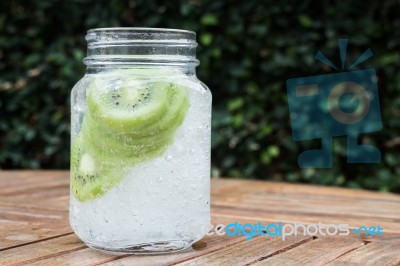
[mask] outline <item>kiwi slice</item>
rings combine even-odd
[[[165,83],[164,87],[168,93],[167,98],[168,108],[161,117],[160,116],[158,121],[146,127],[139,129],[123,130],[119,127],[104,127],[95,121],[98,119],[93,118],[91,113],[88,113],[86,117],[87,123],[95,126],[89,126],[92,128],[96,127],[97,131],[100,135],[95,137],[100,137],[106,135],[113,135],[114,138],[130,142],[130,140],[135,143],[154,142],[158,137],[158,139],[165,135],[172,135],[183,121],[189,106],[188,88],[182,86],[170,83]]]
[[[114,158],[119,158],[133,164],[147,160],[147,159],[155,157],[163,153],[173,140],[173,135],[154,136],[147,139],[138,139],[136,142],[135,139],[130,139],[125,136],[125,134],[116,132],[113,133],[98,129],[93,124],[89,122],[88,117],[86,117],[83,122],[82,127],[82,134],[87,144],[87,148],[92,154],[96,154],[97,157],[106,160],[111,157]]]
[[[113,128],[114,127],[107,128],[97,123],[97,119],[92,117],[93,116],[89,111],[85,116],[82,127],[82,132],[86,140],[91,143],[89,146],[95,148],[98,154],[104,154],[109,155],[135,157],[127,159],[140,159],[140,157],[152,157],[152,154],[158,154],[165,149],[172,141],[176,130],[182,122],[188,109],[189,103],[188,92],[186,87],[176,85],[169,83],[165,83],[164,87],[168,93],[167,99],[169,107],[159,121],[154,123],[150,126],[137,130],[123,130],[119,127]]]
[[[87,96],[87,109],[82,124],[82,129],[72,148],[71,155],[71,189],[76,198],[81,201],[87,201],[101,196],[118,183],[125,174],[123,169],[163,154],[168,147],[173,143],[176,130],[182,123],[189,107],[188,89],[183,86],[163,81],[151,82],[147,81],[130,79],[126,80],[117,78],[111,87],[100,78],[91,84]]]
[[[188,91],[186,87],[171,83],[166,85],[168,92],[168,109],[158,122],[154,123],[149,126],[144,128],[139,131],[132,131],[129,135],[135,138],[149,138],[149,136],[156,136],[162,134],[174,134],[176,130],[180,125],[183,121],[189,106],[189,102]]]
[[[121,85],[112,88],[108,88],[103,80],[99,79],[94,81],[90,86],[87,97],[87,103],[88,111],[100,126],[107,128],[111,128],[122,131],[126,131],[139,130],[158,121],[161,116],[165,113],[168,107],[168,91],[163,82],[159,82],[151,83],[132,79],[121,81]]]
[[[72,146],[71,153],[71,190],[74,196],[80,201],[84,202],[101,196],[118,183],[123,176],[123,173],[120,167],[125,163],[112,160],[102,161],[98,160],[95,156],[87,151],[83,136],[78,135]]]

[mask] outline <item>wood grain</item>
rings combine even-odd
[[[354,250],[364,245],[363,241],[352,239],[344,241],[339,238],[320,238],[308,242],[287,251],[257,262],[253,265],[271,265],[292,266],[290,265],[316,266],[323,265],[334,260],[342,255]]]
[[[400,196],[395,194],[317,186],[232,179],[212,179],[211,202],[212,225],[227,224],[237,221],[242,224],[262,222],[262,224],[282,222],[284,224],[297,222],[307,224],[348,224],[349,228],[379,225],[384,228],[384,236],[351,235],[340,237],[327,237],[319,234],[313,237],[300,235],[283,240],[278,237],[258,236],[249,241],[242,237],[211,235],[202,239],[185,252],[154,256],[121,256],[99,253],[88,248],[73,234],[68,221],[69,191],[69,173],[65,171],[0,171],[0,265],[135,265],[321,265],[400,265]]]
[[[60,256],[60,255],[77,250],[87,248],[76,236],[71,233],[71,234],[63,236],[48,240],[37,242],[30,245],[26,245],[14,248],[1,251],[0,255],[0,265],[23,265],[28,263],[33,262],[50,257]]]
[[[88,248],[73,250],[72,252],[37,260],[34,262],[29,263],[29,265],[36,266],[56,266],[54,265],[60,266],[64,265],[79,266],[94,265],[103,264],[116,259],[121,258],[121,256],[117,256],[98,252]]]
[[[241,242],[232,246],[228,249],[224,249],[209,253],[197,258],[178,264],[183,266],[196,265],[247,265],[262,259],[292,248],[311,240],[311,237],[291,237],[284,241],[279,238],[271,237],[256,237],[249,241]]]
[[[1,250],[9,249],[13,247],[19,246],[38,241],[56,237],[63,234],[72,233],[69,224],[64,221],[63,222],[51,223],[44,223],[8,224],[0,223],[0,255],[2,255]]]
[[[342,256],[328,264],[329,265],[334,266],[338,265],[342,266],[353,265],[363,265],[367,266],[382,265],[382,266],[389,265],[400,265],[400,243],[382,243],[374,242],[366,245],[361,248],[355,250]]]

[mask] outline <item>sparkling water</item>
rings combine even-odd
[[[190,106],[182,123],[176,132],[174,143],[160,156],[135,165],[126,170],[128,174],[118,184],[101,196],[86,202],[80,202],[71,193],[70,218],[72,226],[77,235],[88,245],[95,248],[116,251],[137,252],[178,250],[186,248],[204,236],[210,224],[210,145],[211,93],[200,85],[199,81],[194,78],[179,79],[179,83],[187,87],[189,92]],[[73,100],[75,109],[72,113],[72,139],[79,133],[85,105],[83,96],[78,94]],[[75,86],[87,86],[87,81],[83,80]]]

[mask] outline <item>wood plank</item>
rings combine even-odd
[[[279,238],[264,236],[258,236],[249,241],[244,241],[223,249],[189,260],[183,262],[176,265],[179,265],[230,265],[248,265],[264,258],[305,243],[313,239],[310,237],[296,236],[290,237],[283,241]]]
[[[48,181],[43,179],[35,178],[31,178],[37,182],[33,182],[30,184],[22,184],[18,186],[12,187],[6,187],[1,189],[0,192],[0,196],[9,196],[25,194],[30,194],[43,191],[60,188],[69,188],[69,177],[64,177],[66,178],[53,180]]]
[[[8,249],[12,247],[24,245],[51,238],[72,232],[68,219],[68,201],[63,202],[63,211],[59,208],[49,209],[55,197],[65,194],[67,190],[59,190],[57,185],[49,187],[42,187],[41,190],[31,190],[21,189],[21,187],[26,187],[27,182],[29,188],[37,187],[37,184],[41,184],[43,180],[50,181],[54,184],[60,184],[59,179],[65,179],[66,172],[58,172],[55,176],[53,172],[44,172],[44,174],[34,175],[30,172],[21,171],[21,176],[13,179],[8,175],[5,179],[13,185],[7,184],[0,188],[1,192],[8,191],[0,197],[0,250]],[[43,202],[43,209],[37,203],[38,199]],[[19,206],[14,202],[20,202],[27,206]],[[18,178],[22,178],[19,183],[15,182]],[[2,173],[0,178],[4,178],[4,173]],[[11,190],[15,192],[10,194]],[[69,187],[65,185],[61,187]]]
[[[212,187],[216,186],[217,190],[212,189],[212,192],[215,192],[216,196],[226,198],[230,196],[236,197],[237,195],[254,194],[261,193],[266,195],[271,194],[291,195],[296,194],[322,195],[329,196],[334,196],[338,198],[359,199],[370,199],[394,201],[398,202],[400,197],[399,195],[391,193],[385,193],[372,191],[352,189],[336,187],[331,187],[319,185],[311,185],[292,183],[273,182],[267,181],[254,180],[232,179],[219,178],[217,179],[212,179]],[[227,187],[223,187],[226,180],[228,184]],[[233,189],[237,193],[232,193]]]
[[[119,256],[103,253],[98,252],[89,248],[86,248],[79,250],[53,257],[48,258],[43,260],[39,260],[28,265],[33,266],[61,266],[65,265],[78,266],[85,266],[96,265],[106,263],[122,257],[124,256]]]
[[[4,171],[0,171],[0,179],[2,182],[0,188],[0,194],[5,193],[15,192],[38,188],[39,187],[53,186],[62,184],[65,185],[69,180],[69,173],[66,171]]]
[[[21,246],[6,250],[0,252],[0,265],[25,265],[39,260],[62,255],[70,252],[75,251],[86,248],[85,244],[77,238],[73,233],[69,235],[63,236],[48,240],[37,242],[33,244]]]
[[[242,210],[219,208],[212,208],[212,215],[214,220],[219,218],[228,220],[232,222],[241,220],[245,220],[250,223],[256,223],[260,221],[264,223],[276,223],[280,222],[285,223],[294,223],[299,222],[305,224],[316,224],[321,223],[322,225],[335,224],[348,224],[351,229],[360,227],[361,226],[375,226],[379,225],[384,228],[383,232],[385,236],[381,237],[376,236],[364,238],[362,239],[371,241],[378,240],[387,240],[391,239],[394,241],[400,241],[400,223],[394,222],[379,221],[372,219],[365,219],[361,220],[356,218],[345,218],[332,216],[308,215],[286,214],[280,214],[259,212],[251,210]]]
[[[69,180],[69,172],[65,171],[0,171],[0,180],[2,180],[0,187],[0,205],[16,206],[23,207],[40,207],[43,209],[59,209],[68,210]]]
[[[271,265],[290,266],[294,265],[313,266],[325,265],[327,263],[337,258],[346,253],[363,246],[364,242],[359,240],[335,237],[336,238],[319,238],[276,255],[257,262],[251,265]]]
[[[32,207],[7,205],[0,203],[0,219],[6,220],[17,221],[27,221],[25,222],[31,221],[35,222],[40,221],[48,221],[48,222],[65,220],[68,219],[68,211],[62,210],[51,210]]]
[[[31,193],[27,192],[22,194],[18,194],[10,196],[0,196],[0,204],[7,206],[30,207],[51,210],[61,210],[68,211],[69,203],[69,187],[64,186],[51,189],[45,189]]]
[[[211,201],[212,206],[238,209],[251,210],[262,212],[287,213],[297,214],[324,215],[331,215],[347,217],[368,218],[385,218],[395,220],[400,222],[400,202],[389,202],[353,200],[354,201],[337,201],[334,199],[297,199],[292,195],[288,197],[283,197],[271,200],[272,195],[266,195],[259,199],[251,199],[252,195],[243,194],[239,197],[226,199],[217,199]],[[288,198],[292,198],[292,200],[288,200]]]
[[[334,196],[305,194],[290,194],[290,197],[285,196],[277,194],[245,194],[240,196],[240,198],[245,200],[251,204],[257,204],[264,203],[265,205],[265,200],[268,200],[268,204],[286,206],[284,205],[288,205],[295,206],[299,204],[305,204],[313,206],[314,204],[323,205],[344,206],[353,205],[362,210],[367,211],[379,212],[382,206],[388,209],[395,211],[400,212],[399,206],[400,202],[400,195],[398,201],[392,200],[364,199],[361,198],[357,199],[339,198]]]
[[[369,266],[373,266],[378,265],[383,266],[396,265],[400,265],[400,243],[392,243],[372,242],[360,248],[346,254],[334,260],[326,265],[337,266],[358,265]]]
[[[1,250],[8,249],[12,247],[18,246],[26,244],[31,243],[65,234],[72,233],[72,230],[69,225],[68,221],[63,221],[59,222],[55,222],[47,224],[39,223],[13,224],[9,224],[5,225],[2,223],[0,223],[0,258],[2,255]]]

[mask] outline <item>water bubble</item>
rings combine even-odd
[[[171,155],[167,155],[165,158],[166,161],[171,161],[173,157]]]

